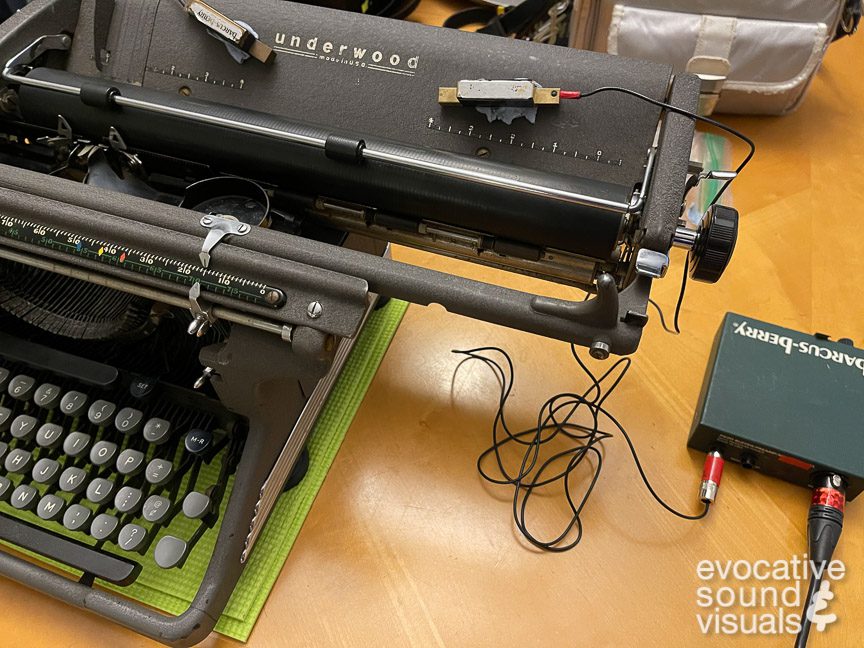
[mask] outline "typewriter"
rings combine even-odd
[[[441,304],[449,311],[585,346],[595,358],[635,352],[645,323],[651,283],[665,274],[673,244],[690,249],[690,275],[711,282],[720,277],[734,248],[738,214],[727,208],[713,208],[697,231],[682,225],[684,191],[701,172],[690,161],[693,121],[658,105],[609,92],[573,102],[574,90],[616,85],[690,112],[698,107],[699,80],[660,65],[269,0],[36,0],[0,26],[0,435],[0,540],[76,571],[69,578],[8,550],[0,550],[0,573],[169,645],[194,645],[213,629],[279,496],[301,473],[307,436],[356,338],[380,297]],[[141,556],[153,557],[159,569],[182,569],[204,531],[221,525],[204,580],[188,611],[169,617],[115,593],[141,575]],[[390,243],[405,244],[574,287],[573,301],[531,294],[396,262],[387,254]]]

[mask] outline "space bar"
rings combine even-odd
[[[0,539],[5,540],[21,548],[35,552],[43,556],[57,561],[106,581],[120,585],[127,585],[134,581],[140,570],[140,565],[93,549],[82,543],[62,537],[25,522],[0,514]]]

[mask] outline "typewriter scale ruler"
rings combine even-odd
[[[280,307],[284,301],[283,292],[268,285],[170,258],[149,253],[13,217],[0,215],[0,236],[39,247],[53,250],[94,261],[190,287],[198,283],[203,291],[222,295],[263,306]]]
[[[569,145],[565,142],[553,141],[546,142],[528,139],[511,132],[505,135],[494,133],[489,130],[471,125],[465,126],[448,123],[434,117],[428,117],[426,121],[426,128],[445,135],[467,138],[477,141],[477,146],[482,149],[484,143],[501,144],[523,150],[527,152],[542,153],[609,166],[620,167],[625,163],[624,159],[610,155],[599,148],[588,148]]]

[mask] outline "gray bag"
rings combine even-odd
[[[798,106],[830,43],[836,38],[854,32],[861,12],[861,0],[772,0],[725,2],[714,0],[575,0],[570,30],[570,46],[672,64],[676,71],[697,74],[703,81],[700,108],[704,115],[714,112],[764,114],[784,114]]]

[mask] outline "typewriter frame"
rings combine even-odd
[[[272,310],[208,294],[209,314],[235,323],[226,344],[203,349],[200,363],[214,372],[213,384],[224,405],[249,419],[249,433],[214,553],[194,601],[183,615],[170,617],[105,591],[65,578],[0,550],[0,573],[64,601],[99,614],[163,643],[179,646],[196,644],[210,634],[236,583],[266,512],[258,509],[265,494],[280,490],[338,373],[378,294],[425,305],[439,303],[451,312],[590,347],[600,355],[632,353],[637,348],[646,319],[651,276],[635,273],[628,286],[620,290],[611,274],[596,277],[596,296],[583,302],[544,297],[400,263],[380,255],[384,244],[357,241],[373,253],[333,246],[287,234],[253,228],[249,235],[225,239],[214,252],[214,262],[227,271],[251,274],[285,289],[285,306]],[[152,202],[0,165],[0,215],[27,218],[87,235],[96,233],[126,245],[145,244],[155,252],[196,263],[205,234],[198,213],[165,205],[155,212]],[[653,176],[640,213],[641,248],[667,254],[677,225],[694,127],[692,121],[680,115],[666,114],[660,131]],[[71,266],[64,254],[0,239],[0,257],[47,268],[178,303],[189,302],[183,287],[80,259]],[[0,53],[25,52],[39,36],[74,32],[79,9],[77,0],[55,0],[33,3],[4,24],[0,38]],[[666,100],[686,110],[695,110],[700,88],[697,78],[676,76]],[[316,386],[308,404],[284,396],[299,380]],[[251,528],[248,537],[232,533],[235,528]],[[273,447],[283,448],[280,460],[274,462]],[[286,430],[285,420],[296,420],[298,424]],[[16,79],[4,70],[8,85]]]

